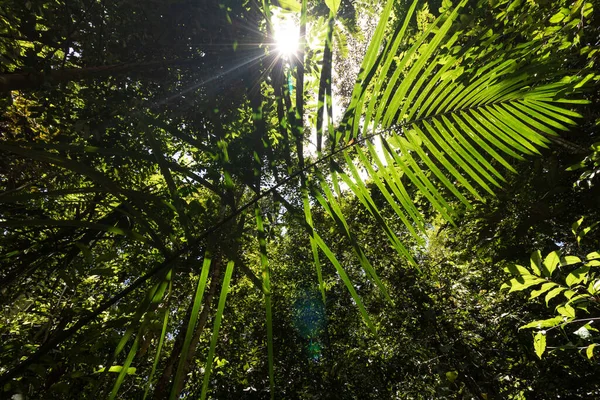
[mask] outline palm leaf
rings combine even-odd
[[[314,226],[309,198],[308,193],[308,189],[304,188],[302,190],[303,202],[303,206],[305,219],[309,232],[308,231],[309,236],[310,244],[318,280],[319,288],[322,298],[323,304],[326,304],[325,284],[323,278],[317,243],[315,239],[311,233],[314,229]]]
[[[409,44],[405,37],[418,4],[415,0],[406,13],[404,22],[397,27],[390,42],[384,43],[385,32],[392,14],[393,0],[387,3],[362,65],[347,112],[340,128],[330,137],[333,153],[342,153],[348,173],[335,162],[331,162],[330,176],[336,192],[340,195],[340,182],[344,183],[382,226],[396,251],[412,261],[412,257],[382,216],[381,212],[371,197],[364,180],[373,182],[412,236],[419,241],[424,227],[424,219],[405,187],[407,183],[415,186],[441,216],[453,224],[455,213],[448,194],[471,208],[469,197],[484,201],[484,194],[490,195],[506,181],[499,168],[515,171],[505,157],[520,159],[525,155],[540,154],[538,148],[547,146],[557,130],[567,130],[580,115],[559,105],[582,103],[559,96],[574,83],[547,83],[527,69],[508,52],[494,54],[479,47],[456,46],[462,34],[452,25],[467,1],[463,0],[457,7],[434,21]],[[358,259],[367,274],[386,295],[385,289],[348,226],[326,179],[317,171],[313,179],[321,190],[313,189],[313,196],[347,236]],[[316,232],[312,220],[309,201],[305,197],[304,208],[320,284],[322,280],[316,246],[320,248],[335,267],[359,308],[367,325],[372,327],[367,312],[335,255]],[[353,139],[366,144],[367,153],[356,144],[354,158],[343,143],[339,150],[335,150],[340,138],[348,144]],[[534,51],[520,48],[513,55],[520,56]],[[372,139],[377,136],[381,137],[381,149],[377,149]],[[323,130],[322,121],[318,119],[318,143]],[[319,93],[319,117],[322,112],[323,93]],[[367,179],[356,164],[366,171]],[[328,76],[321,76],[322,83]]]
[[[163,345],[166,337],[169,317],[169,309],[167,305],[164,311],[163,321],[161,333],[157,346],[156,353],[151,371],[148,377],[148,381],[145,388],[143,400],[145,400],[148,395],[150,388],[152,384],[154,375],[156,371],[160,358]],[[173,284],[171,280],[169,286],[168,292],[168,296],[170,296]]]
[[[340,206],[336,200],[324,177],[319,173],[317,173],[320,185],[327,198],[326,200],[317,190],[313,190],[313,194],[329,215],[338,225],[350,241],[353,251],[366,274],[373,281],[389,302],[392,302],[388,292],[358,242],[358,240],[350,228],[344,216]]]
[[[193,302],[192,312],[187,325],[187,329],[178,364],[175,376],[173,380],[173,384],[170,396],[170,400],[177,397],[177,387],[179,386],[179,382],[183,379],[184,368],[193,334],[194,333],[207,282],[211,263],[211,255],[207,252],[205,255]]]
[[[139,340],[141,336],[143,327],[141,327],[136,337],[121,369],[111,392],[109,396],[109,400],[115,399],[120,388],[125,378],[139,346]]]
[[[201,395],[201,400],[205,399],[207,394],[209,381],[213,363],[216,345],[219,334],[220,326],[228,292],[229,290],[229,286],[234,266],[234,261],[229,261],[227,265],[225,276],[224,275],[217,311],[215,318],[209,351],[204,371],[204,376]]]
[[[109,395],[109,399],[114,399],[116,396],[139,347],[140,338],[144,332],[146,327],[146,321],[144,321],[144,317],[154,312],[157,307],[163,300],[168,288],[172,288],[172,271],[168,271],[161,282],[158,282],[149,289],[144,299],[137,308],[125,333],[117,345],[113,353],[107,363],[107,366],[104,370],[104,376],[108,373],[110,367],[125,347],[133,335],[135,326],[141,321],[137,334],[117,378]]]
[[[320,266],[318,254],[318,247],[324,253],[336,270],[340,278],[350,293],[362,316],[367,326],[371,329],[373,333],[377,333],[375,327],[371,321],[366,310],[351,281],[335,254],[324,241],[316,231],[313,224],[310,204],[307,189],[303,189],[304,209],[305,215],[306,229],[311,241],[311,247],[317,270],[320,288],[324,304],[325,304],[325,287]]]
[[[65,220],[43,219],[29,219],[27,220],[20,220],[0,221],[0,227],[9,228],[36,227],[43,227],[47,228],[60,227],[65,227],[84,228],[90,230],[102,231],[128,237],[142,242],[146,242],[144,236],[137,232],[121,228],[117,226],[113,226],[104,224],[77,220]]]
[[[416,265],[410,253],[398,238],[394,231],[383,217],[379,209],[372,198],[359,173],[350,159],[347,153],[345,151],[344,155],[353,176],[353,180],[344,172],[340,170],[332,172],[332,176],[334,180],[338,177],[349,187],[377,222],[384,230],[392,247],[395,248],[398,253],[404,255],[411,264]]]
[[[262,273],[263,291],[265,302],[266,318],[268,363],[271,399],[273,399],[275,395],[274,370],[273,339],[272,317],[271,298],[271,293],[270,272],[266,247],[266,237],[264,229],[263,219],[258,205],[255,209],[255,214],[259,244]]]
[[[335,268],[340,278],[348,290],[354,302],[357,306],[363,318],[363,320],[370,330],[377,335],[377,331],[369,316],[367,311],[361,299],[355,289],[349,277],[335,255],[320,236],[313,229],[312,235],[316,243]]]
[[[468,206],[469,202],[465,194],[482,202],[485,193],[492,194],[505,180],[498,166],[514,171],[505,156],[521,159],[523,155],[540,154],[538,149],[548,146],[551,137],[575,124],[572,118],[580,115],[559,105],[582,103],[565,97],[563,93],[575,86],[573,82],[548,83],[508,53],[482,52],[481,47],[455,46],[462,33],[452,26],[460,10],[466,4],[464,0],[453,10],[439,17],[407,45],[405,35],[417,3],[413,2],[406,15],[404,22],[396,27],[392,41],[383,47],[381,36],[391,15],[384,11],[373,41],[364,60],[341,130],[346,141],[354,138],[366,143],[368,154],[357,148],[355,160],[344,150],[346,166],[354,175],[355,185],[348,185],[357,197],[365,199],[365,190],[356,171],[355,161],[361,165],[402,221],[416,237],[413,224],[422,220],[411,201],[399,191],[407,181],[414,185],[442,216],[451,222],[455,213],[447,197],[449,193]],[[383,151],[377,151],[371,141],[374,136],[381,136]],[[524,50],[520,49],[513,54],[523,56]],[[338,167],[331,174],[341,174]],[[411,222],[405,213],[412,215]]]
[[[144,209],[145,200],[143,196],[132,196],[133,193],[138,193],[130,190],[125,190],[103,173],[84,163],[72,160],[64,156],[46,151],[40,151],[12,144],[0,143],[0,150],[11,152],[25,157],[31,159],[52,164],[71,171],[79,175],[87,177],[101,185],[126,205],[129,213],[152,238],[155,245],[159,248],[164,248],[163,242],[160,237],[150,225],[150,221],[155,221],[159,226],[163,224],[158,218],[150,216],[146,217],[137,209],[130,205],[135,204],[140,209]]]

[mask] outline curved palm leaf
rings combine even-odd
[[[392,19],[393,0],[387,3],[362,65],[348,108],[340,127],[329,139],[334,153],[342,153],[348,173],[333,161],[330,172],[332,183],[337,193],[341,183],[345,184],[383,227],[393,248],[415,265],[410,254],[384,219],[371,197],[365,181],[374,183],[412,236],[420,242],[425,220],[407,191],[407,185],[413,185],[445,219],[452,222],[455,213],[447,196],[451,195],[470,208],[469,196],[484,202],[484,193],[493,195],[505,180],[499,169],[515,170],[505,158],[523,159],[524,155],[539,154],[538,147],[546,147],[558,130],[567,130],[580,115],[560,106],[583,102],[565,98],[564,93],[576,85],[571,81],[548,83],[548,79],[556,76],[538,73],[519,60],[536,49],[518,47],[510,52],[502,48],[494,53],[483,47],[457,45],[462,33],[454,28],[453,23],[467,2],[463,0],[456,8],[442,15],[409,42],[406,36],[419,1],[414,1],[407,11],[404,20],[391,35],[385,35]],[[315,199],[346,235],[360,263],[371,280],[386,294],[385,288],[377,276],[342,215],[327,181],[320,173],[316,173],[312,192]],[[366,312],[351,282],[336,268],[365,317]],[[310,207],[305,199],[305,212],[311,238],[317,237],[310,215]],[[333,265],[339,265],[339,260],[322,248]],[[380,148],[371,140],[376,137],[382,138]],[[314,251],[315,263],[319,266],[318,254]],[[500,38],[492,35],[486,43]],[[385,44],[385,36],[393,39]]]
[[[395,211],[411,232],[422,227],[422,220],[411,201],[405,194],[404,185],[411,182],[447,220],[452,221],[453,212],[445,193],[450,193],[465,204],[469,204],[464,192],[479,200],[483,200],[483,193],[494,194],[494,187],[500,187],[504,179],[498,167],[514,171],[505,157],[521,159],[523,155],[539,154],[538,148],[547,146],[559,130],[567,130],[580,115],[560,106],[582,102],[565,98],[564,93],[575,85],[571,82],[547,83],[548,76],[539,75],[516,58],[524,53],[502,51],[481,55],[483,49],[457,46],[461,32],[453,30],[453,22],[466,1],[462,1],[455,9],[437,19],[409,45],[405,36],[416,9],[416,0],[407,12],[404,23],[398,26],[391,41],[384,46],[383,35],[391,17],[390,2],[386,8],[366,56],[340,131],[344,135],[330,138],[335,146],[336,140],[366,142],[368,155],[356,145],[356,160],[345,150],[346,168],[353,172],[357,162],[382,192]],[[363,178],[354,173],[354,183],[348,187],[359,197],[364,196]],[[378,150],[371,141],[374,136],[381,136],[382,148]],[[338,166],[335,173],[340,174]]]

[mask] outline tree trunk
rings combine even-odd
[[[175,66],[180,66],[200,64],[201,60],[191,59],[175,60],[165,60],[135,63],[130,63],[90,67],[65,69],[46,72],[18,73],[0,74],[0,93],[16,90],[26,90],[39,89],[48,84],[53,84],[90,79],[115,75],[126,75],[138,72]]]

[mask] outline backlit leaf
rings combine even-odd
[[[546,346],[546,339],[545,332],[537,332],[534,338],[534,345],[535,351],[537,356],[541,359],[544,352],[545,352]]]
[[[525,325],[520,327],[519,330],[524,329],[529,329],[533,328],[536,329],[541,329],[553,327],[558,325],[564,322],[564,318],[560,316],[559,316],[552,318],[543,320],[539,320],[531,322]]]
[[[594,355],[594,348],[595,348],[597,344],[596,343],[592,343],[594,344],[589,345],[586,350],[586,355],[588,359],[592,359]]]

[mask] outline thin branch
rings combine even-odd
[[[600,320],[600,317],[594,317],[592,318],[585,318],[568,321],[562,323],[553,327],[552,327],[543,331],[548,332],[557,328],[561,328],[569,324],[575,323],[579,322]]]

